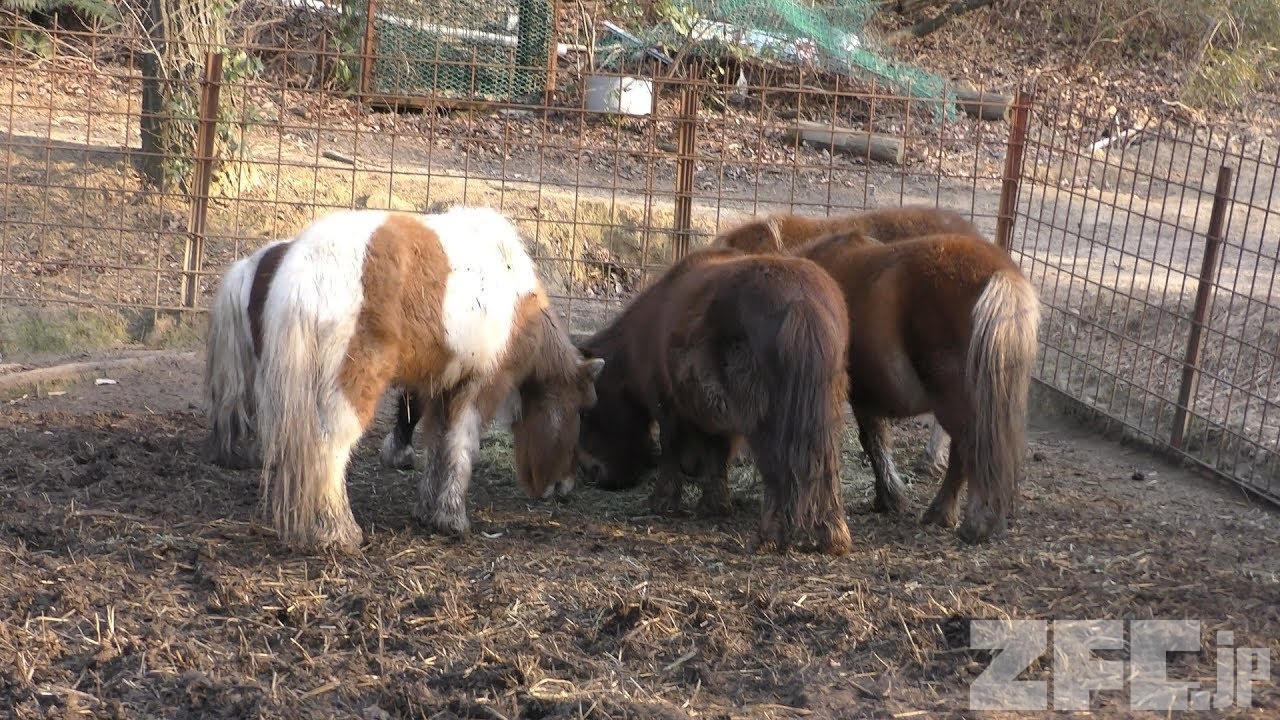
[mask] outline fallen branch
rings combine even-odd
[[[881,162],[885,162],[902,165],[904,161],[905,145],[902,139],[808,121],[796,121],[787,131],[787,137],[793,141],[805,142],[814,146],[845,151],[858,156]]]
[[[924,37],[940,28],[952,19],[976,9],[992,5],[996,0],[959,0],[950,5],[933,18],[923,20],[908,28],[890,35],[889,44],[895,44],[909,38],[920,38]]]

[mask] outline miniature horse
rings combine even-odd
[[[943,483],[922,520],[951,528],[956,524],[958,496],[968,480],[970,489],[964,520],[957,533],[967,542],[981,542],[1004,533],[1008,515],[1013,511],[1025,447],[1026,406],[1032,366],[1037,349],[1040,307],[1036,292],[1009,256],[1001,248],[968,234],[937,235],[890,244],[870,243],[853,233],[824,237],[793,251],[823,267],[842,287],[850,323],[849,367],[851,404],[875,477],[875,510],[903,511],[908,500],[892,459],[889,420],[931,412],[952,437],[951,457]]]
[[[743,223],[721,234],[713,241],[714,245],[737,248],[751,253],[767,253],[784,252],[826,235],[838,233],[857,234],[871,242],[891,243],[934,234],[966,234],[983,237],[975,225],[955,211],[925,205],[909,205],[827,217],[807,217],[786,213],[777,213]],[[935,418],[930,421],[930,435],[919,464],[932,475],[942,475],[948,465],[949,438]]]
[[[571,489],[581,411],[595,403],[593,384],[603,367],[602,360],[584,360],[549,313],[547,296],[514,227],[495,210],[459,208],[434,216],[375,211],[340,211],[317,221],[292,240],[267,251],[257,265],[249,291],[248,326],[259,355],[253,385],[253,411],[262,448],[263,501],[270,505],[276,530],[289,547],[354,549],[363,537],[347,502],[344,475],[351,450],[373,419],[379,398],[392,382],[424,396],[433,423],[425,454],[431,459],[420,483],[415,517],[438,530],[459,534],[468,531],[465,496],[481,427],[505,404],[519,405],[513,421],[518,484],[533,498]]]
[[[685,475],[704,479],[699,509],[709,515],[729,512],[728,469],[731,441],[743,435],[754,452],[765,488],[757,551],[787,550],[794,530],[803,526],[816,528],[821,552],[842,555],[852,545],[843,510],[839,470],[839,444],[842,433],[848,322],[838,286],[816,264],[798,258],[751,256],[732,249],[710,249],[689,254],[637,296],[613,323],[579,345],[584,356],[605,359],[605,368],[596,383],[597,405],[584,413],[579,444],[584,463],[603,473],[611,486],[634,485],[649,447],[651,422],[658,421],[661,456],[651,504],[656,512],[678,510]]]

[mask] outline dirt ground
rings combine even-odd
[[[855,550],[838,560],[804,553],[757,557],[746,550],[759,513],[759,492],[745,466],[734,473],[735,516],[722,521],[654,517],[647,512],[647,488],[615,494],[582,487],[563,502],[530,502],[514,486],[505,436],[486,437],[470,495],[474,534],[460,541],[426,534],[409,515],[416,477],[378,466],[375,447],[387,428],[386,413],[357,449],[349,474],[350,496],[367,541],[358,557],[302,556],[285,552],[255,513],[257,476],[210,467],[196,455],[205,420],[198,410],[200,359],[191,355],[109,375],[118,384],[73,383],[57,395],[4,400],[0,424],[0,652],[0,701],[12,717],[714,718],[968,718],[968,687],[990,662],[991,652],[969,647],[968,619],[1199,619],[1204,639],[1201,652],[1170,653],[1169,677],[1214,685],[1215,631],[1233,630],[1235,645],[1280,651],[1280,557],[1275,552],[1280,515],[1214,482],[1105,441],[1037,402],[1019,515],[1008,539],[975,549],[915,518],[870,514],[870,471],[850,432],[842,471]],[[1273,683],[1254,683],[1251,711],[1225,710],[1212,717],[1270,717],[1280,710],[1280,689]],[[898,463],[910,469],[923,441],[923,424],[910,420],[898,432]],[[1129,711],[1127,692],[1096,694],[1093,714],[1103,717],[1164,717]],[[1052,679],[1053,655],[1046,652],[1021,679]],[[910,488],[918,514],[937,485],[919,478]]]

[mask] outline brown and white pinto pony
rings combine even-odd
[[[905,490],[892,460],[890,420],[931,413],[952,437],[951,457],[943,482],[922,520],[950,528],[957,523],[959,494],[968,481],[968,501],[958,535],[967,542],[981,542],[1004,533],[1014,506],[1025,453],[1026,413],[1031,371],[1037,348],[1040,308],[1036,292],[1007,253],[994,244],[967,234],[936,235],[888,244],[873,243],[852,233],[823,237],[792,251],[826,269],[843,290],[849,321],[849,400],[875,476],[875,510],[904,511],[907,505]]]
[[[482,426],[505,408],[511,408],[519,486],[533,498],[571,489],[580,412],[594,403],[593,383],[604,361],[584,361],[548,310],[548,298],[514,227],[493,209],[458,207],[436,216],[365,210],[339,211],[315,222],[293,239],[265,251],[256,266],[247,304],[250,332],[259,350],[254,381],[252,414],[261,446],[263,498],[283,543],[299,549],[354,549],[363,538],[346,498],[345,471],[351,449],[372,421],[379,398],[392,383],[422,394],[431,423],[425,444],[426,465],[414,514],[421,521],[444,532],[463,533],[468,530],[465,495]]]
[[[819,266],[797,258],[747,255],[732,249],[709,249],[688,254],[643,292],[608,326],[580,344],[584,356],[606,360],[596,384],[597,405],[584,413],[579,444],[585,466],[604,476],[602,484],[620,487],[635,485],[650,449],[651,422],[658,422],[661,451],[657,481],[650,503],[656,512],[678,510],[685,475],[703,480],[699,510],[705,514],[729,513],[728,467],[731,443],[739,435],[750,444],[766,488],[756,550],[787,550],[797,529],[815,529],[820,550],[831,555],[848,552],[851,542],[844,515],[839,474],[839,445],[842,434],[848,321],[837,285]]]
[[[968,234],[977,237],[984,237],[973,223],[955,211],[926,205],[907,205],[825,217],[809,217],[786,213],[776,213],[740,224],[721,234],[713,241],[713,245],[736,248],[753,253],[773,253],[791,250],[823,236],[838,233],[855,234],[870,241],[890,243],[936,234]],[[930,435],[921,458],[921,465],[934,476],[944,474],[948,463],[949,437],[935,418],[930,423]]]

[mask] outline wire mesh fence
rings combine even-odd
[[[577,333],[596,328],[673,256],[750,216],[784,210],[817,216],[910,202],[955,208],[993,237],[1001,218],[1013,232],[1010,250],[1041,289],[1046,309],[1039,377],[1130,429],[1273,498],[1277,497],[1277,433],[1275,248],[1271,203],[1277,159],[1274,149],[1224,143],[1182,126],[1114,128],[1107,143],[1097,141],[1108,122],[1083,103],[1041,92],[1034,101],[1022,161],[1005,168],[1011,128],[1002,100],[945,114],[920,94],[790,59],[672,58],[657,52],[619,72],[605,72],[584,55],[574,29],[591,24],[583,4],[553,3],[550,34],[537,64],[502,39],[497,51],[438,58],[430,83],[392,71],[407,56],[374,29],[305,3],[246,0],[226,45],[206,48],[205,77],[190,77],[192,104],[180,117],[198,140],[230,150],[218,163],[199,149],[175,160],[196,168],[185,183],[152,183],[142,133],[145,56],[154,50],[143,33],[75,27],[40,28],[53,41],[36,52],[21,42],[0,43],[0,345],[38,344],[41,325],[12,319],[71,309],[77,318],[129,318],[202,309],[228,263],[334,209],[356,207],[422,211],[457,203],[497,206],[522,229],[560,311]],[[1199,356],[1191,359],[1200,379],[1178,414],[1215,179],[1221,163],[1236,170],[1216,275],[1210,283]],[[454,18],[451,25],[519,40],[521,15],[545,6],[522,2],[480,21]],[[473,78],[500,78],[488,90],[439,80],[446,65]],[[31,29],[11,16],[0,16],[0,38]],[[355,9],[376,18],[392,6],[365,2]],[[424,15],[414,32],[442,24]],[[516,71],[531,73],[514,92]]]
[[[396,103],[376,88],[363,98],[340,78],[356,84],[365,55],[331,39],[349,36],[334,15],[257,0],[259,8],[230,45],[223,48],[217,108],[190,108],[184,122],[233,137],[234,157],[209,169],[207,187],[155,186],[139,170],[148,160],[140,136],[143,56],[150,51],[145,38],[58,28],[46,55],[34,58],[19,45],[6,46],[0,91],[5,127],[0,226],[0,302],[170,311],[203,306],[223,267],[266,240],[291,234],[318,214],[346,206],[419,210],[456,202],[497,205],[523,228],[573,326],[589,328],[670,258],[676,243],[702,243],[726,223],[778,208],[825,214],[905,201],[942,202],[993,223],[1004,129],[963,116],[942,124],[917,99],[812,66],[765,62],[731,68],[691,61],[679,74],[655,60],[643,76],[604,73],[566,50],[550,92],[531,102],[458,102],[451,91],[414,86]],[[875,134],[872,148],[823,148],[822,129],[834,126]],[[591,95],[593,77],[642,90],[640,105]],[[162,160],[200,165],[200,152]],[[505,56],[494,55],[491,64],[508,68]],[[869,159],[887,151],[890,162]]]
[[[1241,137],[1187,124],[1146,119],[1124,123],[1086,99],[1067,94],[1037,101],[1027,137],[1014,254],[1040,289],[1045,307],[1038,375],[1044,382],[1122,425],[1134,437],[1170,450],[1274,500],[1280,498],[1280,376],[1275,365],[1280,351],[1280,290],[1276,284],[1278,210],[1274,209],[1279,159],[1275,142]]]

